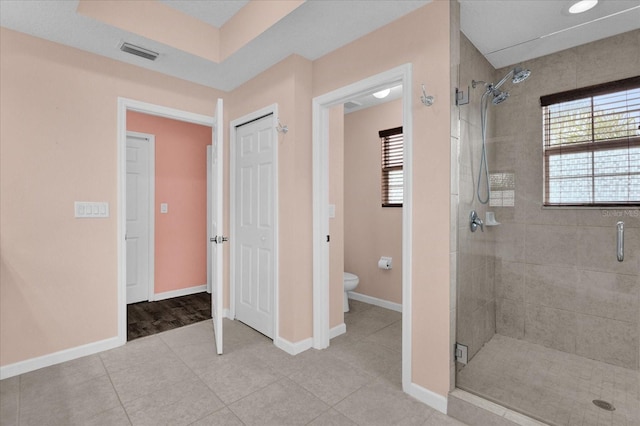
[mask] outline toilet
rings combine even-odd
[[[344,272],[343,275],[344,292],[343,307],[343,312],[349,312],[348,296],[347,292],[355,290],[359,282],[359,277],[356,275],[348,272]]]

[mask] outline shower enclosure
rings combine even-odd
[[[460,133],[458,160],[458,205],[456,279],[456,341],[467,349],[467,363],[456,362],[456,387],[552,425],[640,425],[640,211],[637,206],[615,209],[593,208],[543,208],[543,131],[540,96],[637,75],[637,64],[624,53],[637,48],[640,30],[528,61],[519,68],[494,69],[462,33],[460,47],[459,87],[470,87],[469,103],[459,107]],[[617,260],[616,245],[617,222],[624,222],[625,261]],[[471,231],[469,220],[472,209],[484,223],[484,230]],[[496,226],[487,226],[487,214],[494,213]],[[531,69],[530,77],[521,84],[513,84],[526,75]]]

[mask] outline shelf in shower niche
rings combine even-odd
[[[497,222],[495,218],[494,212],[486,212],[485,220],[484,224],[486,225],[484,226],[495,226],[500,225],[500,222]]]

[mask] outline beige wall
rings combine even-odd
[[[294,54],[230,93],[225,119],[227,123],[277,102],[280,121],[288,126],[288,134],[279,133],[278,147],[279,235],[279,335],[290,342],[297,342],[312,336],[312,225],[311,170],[311,62]],[[227,151],[225,169],[229,172]],[[228,229],[228,210],[224,226]],[[228,192],[225,197],[226,206],[229,206]],[[228,260],[228,245],[225,255]],[[225,126],[227,141],[229,136]]]
[[[318,96],[405,63],[413,63],[413,103],[411,113],[413,117],[413,218],[412,298],[412,381],[440,395],[448,394],[450,381],[449,372],[451,351],[450,340],[449,222],[450,218],[450,147],[451,123],[449,1],[435,1],[406,16],[313,62],[313,95]],[[427,109],[420,101],[418,88],[424,82],[436,99],[436,103]]]
[[[531,77],[523,83],[509,87],[512,96],[495,110],[495,136],[490,147],[495,157],[491,170],[516,172],[516,204],[514,208],[496,208],[496,217],[502,224],[496,230],[496,292],[497,300],[496,325],[497,333],[526,340],[571,353],[634,369],[639,369],[640,297],[640,210],[633,208],[616,210],[596,209],[542,209],[543,168],[540,96],[637,75],[640,68],[640,29],[526,62],[524,66],[532,71]],[[618,220],[625,221],[625,261],[617,262],[615,254],[615,228]],[[493,76],[500,79],[509,69],[501,69]]]
[[[330,109],[329,114],[329,203],[335,205],[335,217],[330,219],[330,257],[329,261],[330,267],[330,328],[341,325],[344,321],[343,301],[344,295],[344,284],[343,273],[345,269],[345,219],[344,196],[345,191],[344,172],[344,162],[345,118],[343,105],[339,105]]]
[[[398,99],[384,104],[347,114],[344,119],[344,192],[345,196],[344,213],[345,228],[344,243],[344,270],[358,275],[360,282],[355,292],[395,303],[402,303],[402,208],[392,207],[381,208],[381,147],[378,131],[403,126],[402,100]],[[393,258],[393,270],[383,270],[378,268],[377,263],[381,256],[389,256]]]
[[[3,29],[1,40],[2,193],[2,258],[0,364],[5,365],[117,335],[116,218],[78,221],[72,218],[73,200],[107,200],[116,212],[116,126],[116,98],[120,96],[203,114],[211,115],[220,92]],[[437,101],[430,109],[420,104],[418,91],[413,93],[414,165],[412,296],[412,381],[444,397],[449,389],[449,320],[450,114],[449,1],[436,1],[314,62],[293,55],[226,96],[225,123],[277,101],[281,121],[289,126],[289,133],[280,136],[279,147],[280,294],[280,336],[294,343],[312,336],[311,98],[405,63],[412,63],[414,88],[425,82]]]
[[[0,302],[0,364],[5,365],[117,336],[117,260],[116,256],[117,168],[116,150],[117,130],[117,96],[125,97],[208,115],[212,114],[213,102],[221,92],[1,28],[0,33],[0,150],[0,257],[1,261]],[[74,219],[73,201],[107,201],[112,215],[105,219]]]

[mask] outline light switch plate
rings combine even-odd
[[[74,204],[74,208],[75,218],[105,218],[109,217],[109,202],[86,202],[76,201]]]
[[[335,204],[329,204],[328,207],[328,214],[329,218],[335,218],[336,211],[336,207]]]
[[[160,206],[160,213],[164,214],[168,213],[168,203],[161,203]]]

